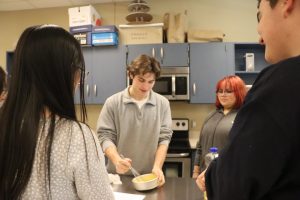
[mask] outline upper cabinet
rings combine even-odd
[[[82,47],[83,56],[84,56],[86,70],[84,90],[85,94],[85,100],[86,104],[103,104],[107,98],[113,94],[118,92],[122,90],[126,87],[126,69],[125,62],[126,58],[125,47],[123,46],[101,46],[97,47]],[[6,52],[6,67],[9,77],[11,76],[11,69],[13,62],[14,52]],[[79,87],[77,87],[75,91],[75,103],[79,103]]]
[[[82,47],[86,65],[86,77],[84,89],[86,102],[88,104],[103,104],[109,96],[122,90],[126,87],[126,66],[139,55],[144,54],[155,57],[160,63],[162,67],[190,67],[189,85],[190,103],[214,103],[216,98],[215,91],[216,83],[225,76],[235,74],[241,77],[247,85],[252,85],[257,77],[258,73],[268,65],[264,57],[265,50],[263,46],[257,43],[233,43],[213,42],[211,43],[203,43],[157,44],[131,45],[87,47]],[[10,75],[10,67],[12,63],[13,52],[7,52],[7,69]],[[79,102],[79,93],[77,87],[75,97],[75,103]]]
[[[108,97],[118,92],[123,90],[126,86],[126,70],[125,61],[126,55],[124,46],[102,46],[100,47],[84,47],[83,52],[85,60],[86,70],[86,76],[84,89],[85,91],[85,99],[87,104],[103,104]],[[77,104],[79,101],[78,89],[77,88],[75,98]]]
[[[163,67],[174,66],[189,66],[189,46],[187,43],[175,44],[170,43],[167,43],[163,44],[156,44],[134,45],[127,45],[127,55],[126,64],[130,64],[132,60],[133,60],[138,56],[142,54],[145,54],[154,57],[159,61],[161,66]]]
[[[260,71],[265,68],[268,64],[265,59],[265,46],[257,43],[235,43],[234,46],[234,56],[232,57],[232,61],[235,67],[235,74],[239,76],[244,80],[247,85],[252,85]]]
[[[260,71],[268,65],[264,57],[265,51],[264,46],[257,43],[196,43],[194,44],[190,44],[190,92],[191,96],[190,101],[192,103],[214,103],[216,98],[215,93],[215,86],[218,81],[225,76],[230,75],[237,75],[243,79],[247,85],[252,85]]]
[[[215,88],[216,84],[219,80],[225,76],[229,75],[234,74],[234,68],[232,60],[234,52],[232,43],[194,43],[190,44],[190,101],[192,103],[215,103]]]

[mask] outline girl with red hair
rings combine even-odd
[[[196,147],[197,149],[194,163],[193,178],[197,178],[197,177],[205,168],[204,161],[204,157],[209,151],[209,147],[217,147],[219,151],[224,147],[227,142],[229,133],[239,108],[240,108],[243,103],[246,93],[246,88],[245,84],[243,80],[237,76],[231,75],[232,76],[227,76],[220,80],[218,82],[216,86],[216,110],[209,114],[204,123],[201,131],[199,140]]]

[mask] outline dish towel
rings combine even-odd
[[[109,174],[111,173],[108,174],[109,178],[111,184],[122,184],[121,179],[120,181],[120,176],[117,174]]]

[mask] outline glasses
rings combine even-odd
[[[217,91],[217,95],[229,95],[233,94],[233,91],[231,90],[226,89],[224,90],[220,89],[218,90]]]

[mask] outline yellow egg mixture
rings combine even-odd
[[[158,177],[154,174],[145,174],[147,175],[143,175],[135,178],[134,181],[137,182],[145,182],[150,181],[157,178]]]

